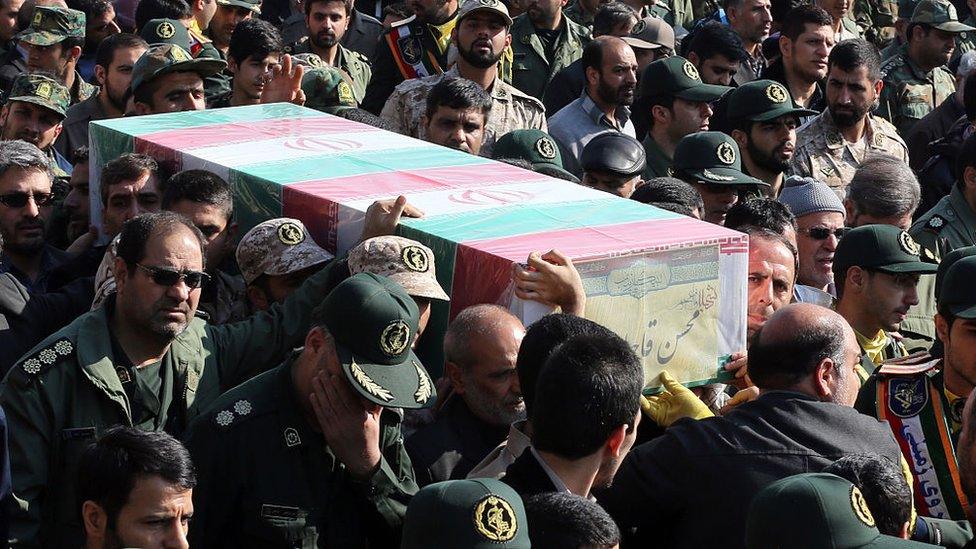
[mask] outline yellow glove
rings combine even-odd
[[[680,419],[689,417],[697,420],[714,416],[705,403],[700,400],[695,394],[672,378],[665,370],[660,375],[660,380],[664,390],[657,394],[646,398],[642,397],[641,408],[648,417],[657,424],[663,427],[667,427]]]

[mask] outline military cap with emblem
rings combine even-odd
[[[420,315],[418,305],[405,289],[389,278],[365,272],[353,275],[336,286],[313,313],[313,324],[325,327],[333,337],[341,364],[348,381],[361,396],[374,403],[384,407],[415,409],[432,405],[436,399],[433,381],[411,348],[417,334]]]
[[[506,5],[500,0],[465,0],[460,6],[458,12],[457,21],[458,25],[464,18],[472,13],[479,12],[485,12],[494,13],[500,15],[505,22],[506,26],[511,26],[513,22]]]
[[[381,236],[366,240],[349,251],[347,261],[350,273],[368,272],[389,278],[404,288],[410,296],[447,301],[451,300],[438,282],[436,276],[434,256],[432,250],[419,242],[398,236]]]
[[[66,116],[66,111],[70,105],[70,91],[58,81],[44,75],[36,73],[21,73],[14,81],[7,101],[20,101],[34,104],[56,112],[62,119]]]
[[[944,31],[956,33],[976,30],[976,28],[970,26],[959,22],[955,7],[949,2],[942,0],[920,0],[914,10],[910,22],[925,24]]]
[[[621,37],[622,40],[634,48],[643,49],[655,49],[666,48],[673,51],[675,48],[675,33],[673,28],[662,19],[658,17],[647,16],[638,21],[632,29],[629,35]]]
[[[564,169],[562,157],[557,144],[549,134],[541,130],[535,129],[516,129],[498,138],[492,149],[492,159],[521,159],[530,163],[536,168],[544,167],[558,172],[573,180],[577,178]]]
[[[640,97],[663,96],[671,96],[690,101],[713,101],[718,99],[733,88],[729,87],[705,84],[701,79],[696,67],[689,61],[679,56],[673,56],[652,62],[644,70],[640,78],[639,93]]]
[[[597,135],[590,140],[583,149],[580,155],[580,164],[584,172],[608,173],[619,176],[630,177],[640,175],[646,166],[646,152],[641,143],[634,138],[617,131],[608,131]]]
[[[30,24],[27,28],[15,36],[16,40],[23,41],[36,46],[47,46],[59,43],[70,37],[85,38],[86,17],[84,12],[58,6],[37,6],[33,13]]]
[[[162,44],[173,44],[189,51],[191,46],[190,36],[186,27],[179,20],[162,18],[160,19],[151,19],[141,28],[139,34],[149,45]]]
[[[326,66],[305,70],[301,86],[306,98],[305,107],[315,109],[330,114],[334,114],[345,108],[357,108],[358,104],[355,99],[351,81],[346,73],[337,68]]]
[[[203,78],[217,74],[226,67],[226,62],[218,59],[202,58],[195,59],[183,48],[174,44],[157,44],[150,47],[147,51],[143,53],[133,66],[130,86],[133,91],[137,90],[141,85],[163,75],[173,72],[195,72]]]
[[[936,273],[938,266],[933,263],[922,261],[920,257],[921,248],[908,233],[895,226],[883,224],[874,224],[857,227],[851,230],[839,241],[833,259],[833,270],[835,277],[843,277],[849,267],[856,266],[868,270],[874,270],[892,274],[919,274]]]
[[[721,132],[706,131],[690,134],[681,139],[675,149],[673,160],[673,170],[676,177],[694,182],[719,185],[746,185],[769,186],[764,182],[742,173],[739,148],[731,137]]]
[[[787,89],[781,84],[772,80],[755,80],[735,88],[728,98],[728,118],[735,120],[747,120],[755,122],[764,122],[774,120],[783,116],[792,115],[798,117],[817,115],[817,111],[796,107]]]
[[[481,478],[464,480],[452,480],[430,484],[419,491],[411,500],[404,518],[401,549],[428,549],[438,547],[448,547],[460,549],[527,549],[531,547],[523,501],[511,487],[496,479]]]
[[[835,475],[823,473],[805,473],[784,478],[771,483],[756,495],[751,504],[746,525],[746,547],[750,549],[764,549],[778,547],[797,549],[843,548],[848,549],[870,548],[931,547],[926,544],[881,534],[865,498],[859,489],[847,480]]]
[[[315,265],[321,264],[333,259],[333,255],[320,247],[309,235],[301,220],[289,218],[276,218],[261,223],[249,230],[241,239],[236,250],[236,259],[245,282],[249,285],[262,275],[279,276],[299,271]]]
[[[257,15],[261,14],[261,9],[262,0],[215,0],[218,6],[242,7],[251,11]]]
[[[947,270],[938,295],[938,312],[947,312],[958,318],[969,319],[976,319],[976,281],[976,257],[970,256],[958,260]]]

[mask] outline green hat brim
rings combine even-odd
[[[948,22],[937,24],[933,24],[932,26],[940,30],[948,32],[958,33],[972,31],[976,30],[976,28],[970,26],[957,21],[948,21]]]
[[[779,118],[783,116],[790,115],[801,117],[810,116],[819,114],[818,112],[808,109],[785,106],[747,117],[750,120],[756,122],[765,122]]]
[[[732,89],[731,87],[706,84],[703,84],[675,92],[672,95],[681,99],[689,101],[714,101],[720,98]]]
[[[28,28],[23,31],[16,36],[15,39],[36,46],[50,46],[61,42],[68,38],[66,36],[62,36],[52,35],[52,33],[42,32],[38,32]]]
[[[386,408],[420,409],[432,406],[436,399],[436,390],[433,381],[422,364],[413,351],[409,350],[405,361],[397,365],[372,364],[367,360],[354,356],[352,352],[337,343],[336,348],[343,371],[349,383],[357,393],[369,401]],[[352,367],[353,363],[368,377],[368,381],[376,385],[373,391],[368,390],[353,374]],[[421,385],[429,389],[429,394],[422,402],[418,402]],[[388,395],[387,399],[377,395]],[[425,382],[420,381],[422,375]]]
[[[934,264],[920,261],[911,261],[897,264],[874,267],[872,269],[891,274],[931,274],[937,272],[939,266]]]
[[[513,21],[511,17],[495,9],[485,6],[476,8],[472,9],[464,14],[463,16],[458,18],[458,22],[465,18],[471,14],[483,11],[492,13],[501,17],[505,20],[508,27],[512,27]]]
[[[755,185],[769,187],[768,183],[752,177],[732,168],[716,167],[710,168],[699,168],[691,170],[681,170],[686,174],[692,178],[705,184],[722,185]]]
[[[260,4],[253,4],[240,0],[217,0],[218,5],[241,7],[250,10],[256,14],[261,15]]]
[[[11,97],[7,99],[8,103],[13,101],[17,101],[29,103],[48,109],[56,113],[63,119],[66,117],[66,112],[58,108],[54,104],[34,96],[18,96],[16,97]]]
[[[537,168],[542,167],[555,171],[574,180],[578,181],[577,177],[563,168],[557,164],[550,162],[533,162],[532,165]]]
[[[959,305],[948,305],[944,308],[954,316],[960,318],[968,320],[976,319],[976,305],[966,304]]]
[[[132,86],[133,92],[146,83],[166,74],[173,72],[194,72],[204,78],[217,74],[226,68],[226,62],[220,59],[200,58],[196,58],[166,66],[155,72],[146,76]]]

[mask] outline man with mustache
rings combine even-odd
[[[0,139],[5,140],[20,140],[25,141],[39,148],[48,156],[55,177],[68,178],[71,170],[71,164],[52,147],[62,130],[62,125],[70,100],[69,89],[48,75],[23,73],[16,78],[7,102],[0,111]]]
[[[874,47],[863,39],[846,40],[835,46],[829,55],[826,92],[827,110],[797,129],[797,143],[791,166],[793,174],[825,181],[842,199],[856,170],[870,153],[884,153],[908,162],[907,147],[894,126],[886,120],[872,115],[882,89],[880,59]]]
[[[958,33],[976,31],[976,28],[960,23],[954,5],[944,0],[922,0],[915,9],[906,31],[907,47],[886,61],[881,69],[884,84],[877,113],[892,122],[902,135],[906,135],[916,122],[952,96],[955,90],[955,78],[944,66],[952,56],[955,46],[955,40]]]
[[[772,24],[771,5],[769,0],[731,0],[725,3],[726,14],[728,18],[730,28],[736,32],[741,39],[744,48],[748,54],[748,58],[740,64],[737,72],[734,77],[735,84],[741,85],[759,78],[766,67],[766,60],[761,47],[762,42],[769,36]]]
[[[799,262],[796,283],[833,295],[834,291],[833,262],[838,243],[845,231],[845,207],[835,193],[821,181],[810,178],[793,177],[787,179],[778,200],[789,208],[796,218],[796,242],[799,253]]]
[[[490,156],[495,140],[516,129],[530,129],[547,130],[544,108],[539,100],[524,93],[503,81],[499,73],[499,62],[511,41],[510,29],[512,22],[505,4],[499,0],[468,1],[459,12],[451,39],[459,54],[456,65],[443,74],[408,80],[397,86],[383,108],[381,117],[391,122],[394,130],[405,135],[425,139],[424,126],[421,122],[425,109],[427,97],[433,87],[446,78],[460,77],[476,83],[489,94],[492,106],[485,130],[481,155]]]
[[[788,12],[782,24],[778,45],[781,57],[771,64],[763,77],[781,83],[790,91],[790,96],[797,105],[821,112],[824,108],[825,94],[822,82],[826,77],[828,56],[835,43],[831,29],[831,17],[822,9],[812,6],[798,6]]]
[[[567,0],[527,0],[524,4],[526,11],[516,19],[512,27],[512,47],[514,54],[514,64],[512,68],[512,84],[523,92],[542,100],[550,82],[557,73],[581,57],[583,49],[590,39],[590,33],[588,29],[563,16],[563,8],[567,4]]]

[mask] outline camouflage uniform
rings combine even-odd
[[[336,54],[334,66],[345,72],[351,80],[353,94],[357,103],[361,103],[365,97],[366,88],[372,76],[372,71],[368,58],[362,54],[346,48],[340,44]],[[295,54],[307,53],[314,54],[309,43],[307,36],[286,48],[286,53]]]
[[[497,138],[515,129],[527,129],[531,128],[548,131],[544,107],[539,100],[524,93],[496,77],[490,91],[492,106],[486,126],[485,138],[481,150],[481,155],[490,156],[492,146]],[[382,110],[381,117],[389,121],[398,133],[422,139],[424,135],[421,119],[425,111],[427,95],[432,88],[445,77],[460,77],[456,66],[443,74],[405,81],[397,86]]]
[[[314,109],[334,115],[343,109],[357,107],[358,103],[355,99],[351,81],[345,73],[334,67],[324,66],[306,70],[302,80],[302,88],[306,97],[305,107]]]
[[[53,6],[39,6],[35,10],[29,27],[17,35],[16,39],[35,46],[48,46],[60,43],[68,38],[76,38],[85,39],[86,17],[84,12],[71,9]],[[87,99],[96,92],[98,88],[84,81],[78,72],[74,70],[74,79],[69,92],[70,99],[69,106]]]
[[[846,188],[860,164],[870,152],[881,152],[897,157],[908,163],[908,152],[907,147],[895,128],[887,120],[867,114],[867,139],[861,139],[854,143],[847,143],[834,123],[829,108],[822,113],[798,129],[795,152],[791,165],[792,174],[818,179],[825,182],[842,198],[846,195]]]
[[[515,18],[511,30],[514,58],[511,84],[523,92],[538,99],[542,98],[549,83],[555,74],[581,57],[584,48],[590,40],[590,32],[584,27],[563,16],[560,31],[551,52],[547,52],[544,43],[539,37],[527,13]]]
[[[8,101],[12,103],[17,101],[30,103],[50,110],[56,113],[62,122],[66,114],[70,102],[69,90],[59,82],[40,74],[23,73],[14,80]],[[56,178],[69,178],[70,174],[67,169],[71,164],[57,153],[52,145],[45,152],[51,161],[51,168]]]
[[[852,12],[855,21],[863,30],[864,37],[880,48],[884,47],[895,37],[894,22],[897,11],[897,3],[890,0],[855,0]]]

